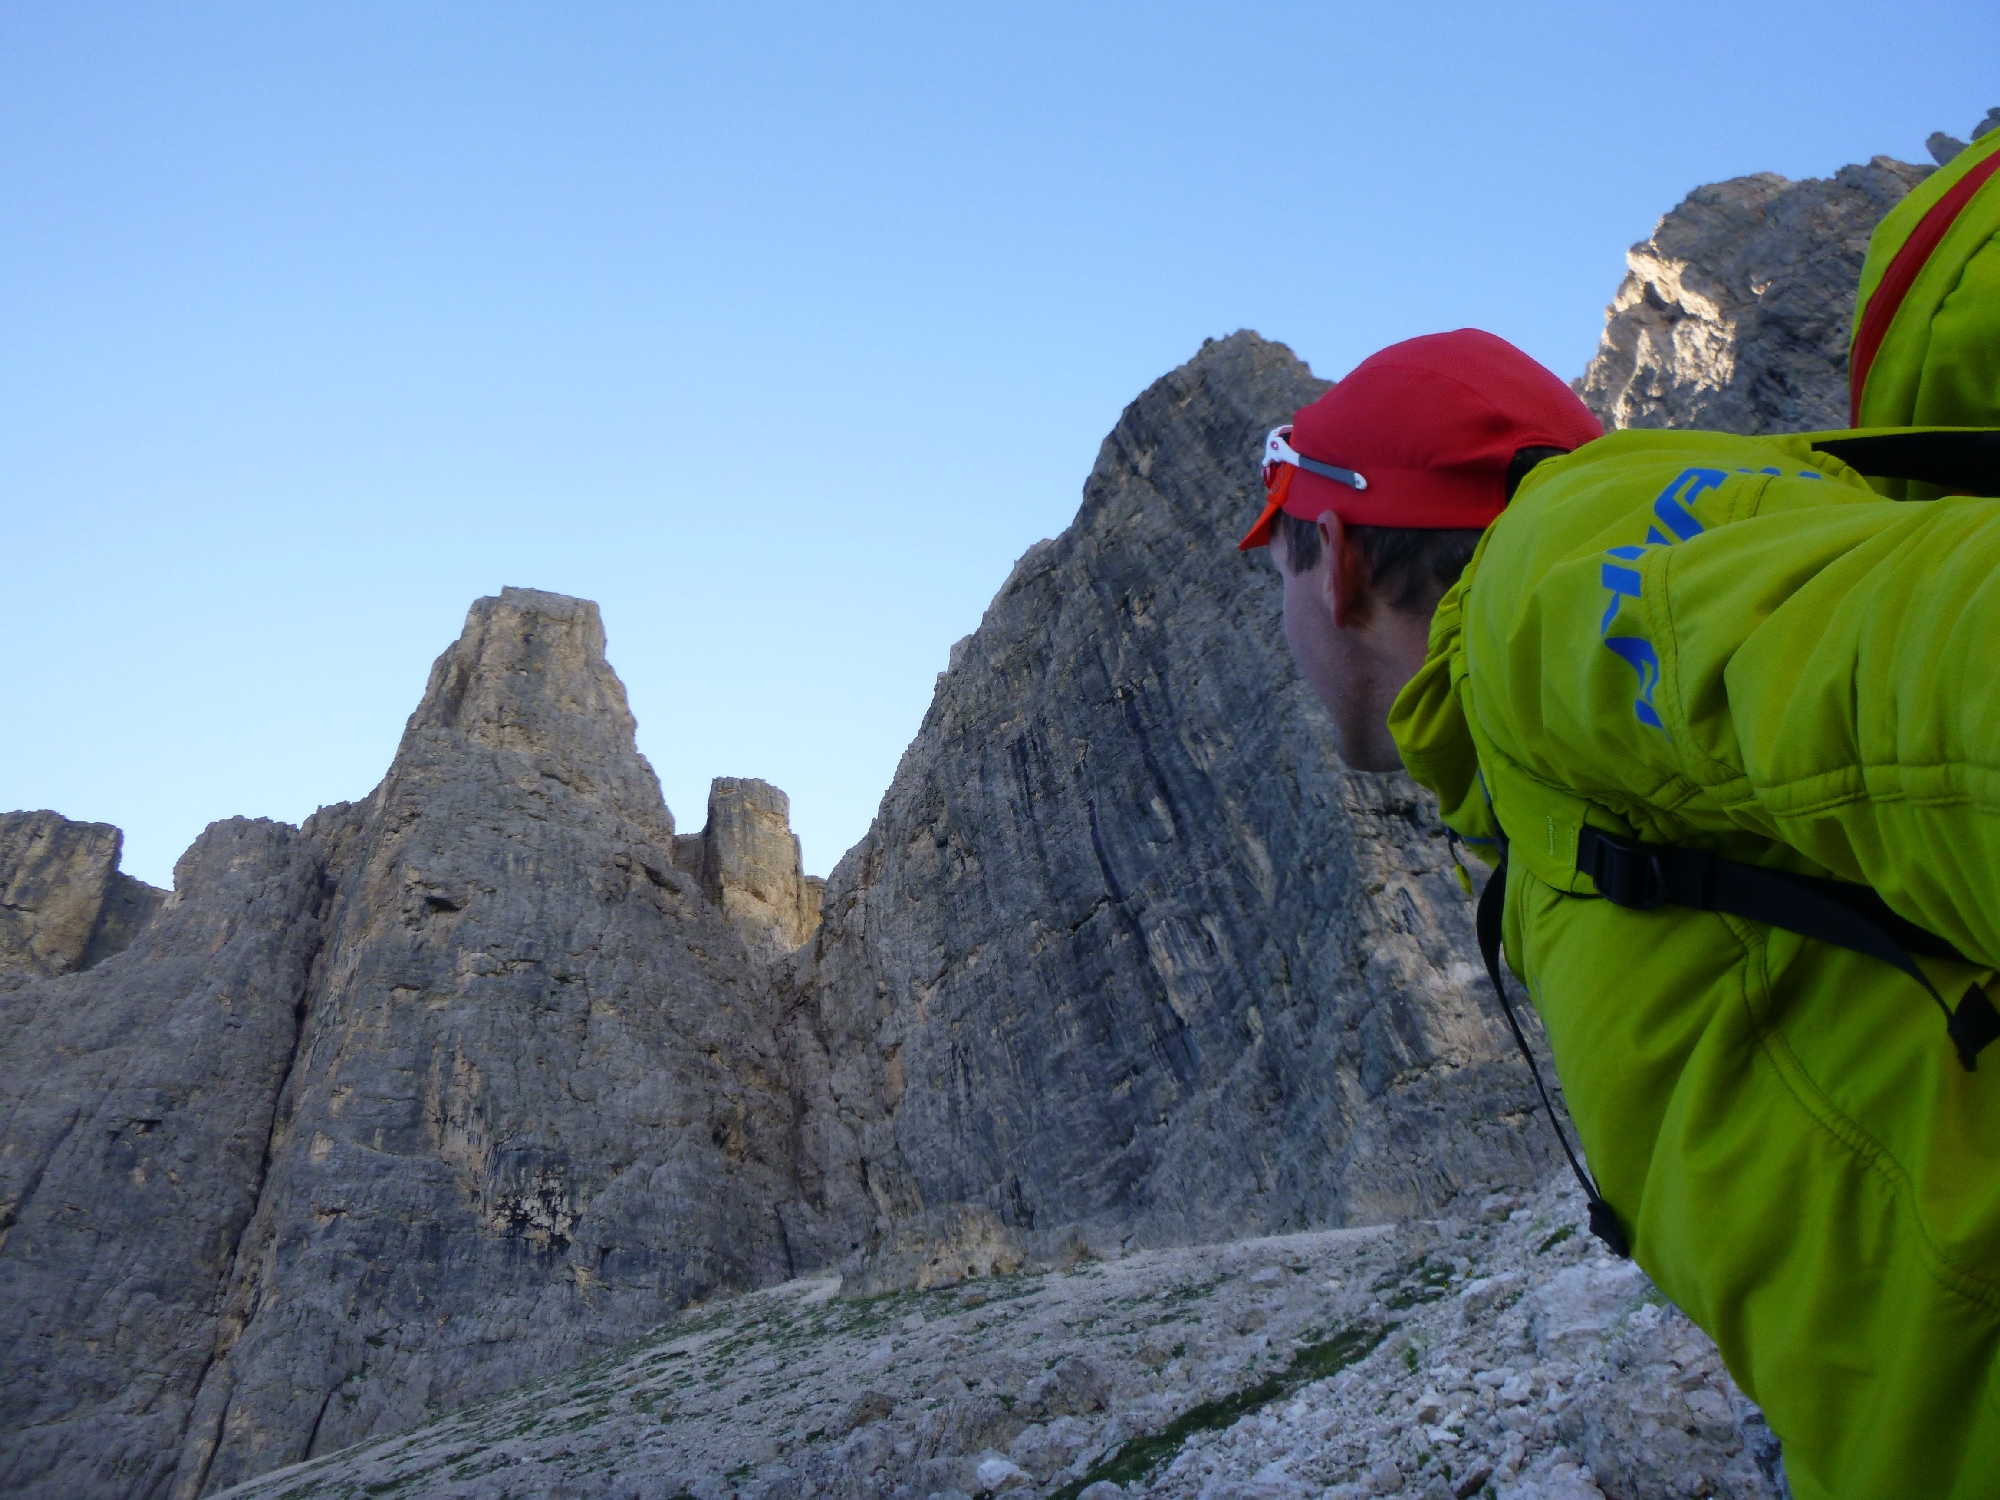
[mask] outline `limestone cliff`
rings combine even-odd
[[[1847,356],[1857,285],[1872,228],[1933,168],[1877,157],[1867,164],[1844,167],[1832,178],[1793,182],[1769,172],[1697,188],[1627,254],[1628,272],[1609,309],[1598,353],[1575,387],[1607,427],[1709,428],[1746,433],[1824,430],[1848,425]]]
[[[1179,1242],[1399,1216],[1435,1202],[1467,1181],[1523,1180],[1549,1148],[1523,1069],[1473,963],[1470,920],[1431,804],[1406,777],[1346,774],[1280,636],[1280,583],[1265,553],[1239,554],[1233,544],[1260,508],[1256,456],[1263,431],[1327,388],[1283,347],[1245,332],[1209,345],[1134,401],[1104,444],[1072,526],[1023,555],[974,634],[959,645],[869,832],[829,877],[822,929],[792,975],[794,1071],[806,1100],[805,1184],[840,1219],[886,1225],[971,1203],[1023,1228],[1075,1223],[1102,1241]]]
[[[520,589],[478,602],[437,666],[380,788],[299,828],[217,824],[181,864],[173,897],[131,950],[86,972],[21,980],[0,1036],[8,1235],[0,1244],[0,1352],[7,1360],[0,1482],[11,1494],[199,1495],[553,1371],[698,1299],[832,1263],[883,1231],[965,1221],[1018,1237],[1076,1225],[1101,1241],[1195,1239],[1396,1214],[1477,1180],[1518,1181],[1546,1154],[1520,1075],[1466,958],[1467,914],[1429,810],[1406,780],[1343,775],[1283,651],[1270,564],[1232,550],[1252,497],[1257,433],[1323,387],[1282,348],[1245,333],[1215,344],[1139,398],[1106,444],[1075,525],[1025,557],[950,670],[868,837],[839,867],[821,930],[781,793],[755,780],[718,780],[702,835],[677,840],[588,603]],[[94,834],[75,857],[99,880],[110,845]]]
[[[440,658],[385,782],[352,816],[296,1061],[279,1104],[266,1189],[235,1262],[216,1347],[179,1463],[180,1489],[192,1494],[559,1367],[700,1297],[791,1275],[815,1239],[788,1180],[791,1104],[774,1056],[772,998],[726,922],[672,863],[672,825],[604,649],[595,605],[512,588],[473,607],[464,637]]]
[[[178,862],[174,895],[129,950],[89,970],[38,980],[0,997],[0,1492],[12,1495],[164,1495],[193,1407],[218,1348],[220,1304],[265,1180],[278,1094],[292,1061],[331,890],[315,833],[257,820],[214,824]]]
[[[264,824],[217,824],[180,865],[174,896],[146,936],[114,962],[16,989],[0,1039],[7,1224],[0,1246],[0,1356],[6,1360],[0,1487],[13,1494],[195,1495],[560,1367],[714,1292],[778,1280],[828,1254],[790,1179],[792,1104],[776,1058],[773,995],[729,921],[673,863],[673,827],[604,649],[595,605],[513,588],[473,606],[464,637],[440,658],[386,780],[364,804],[327,809],[300,831]]]

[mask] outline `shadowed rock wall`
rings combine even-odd
[[[218,1307],[265,1180],[276,1097],[292,1060],[330,891],[314,833],[240,818],[212,825],[179,861],[174,896],[129,950],[85,971],[20,986],[0,1000],[0,1492],[10,1495],[161,1495],[168,1485],[191,1410],[218,1345]]]
[[[1104,444],[1073,525],[1023,555],[974,634],[960,644],[868,834],[831,874],[816,943],[793,971],[795,1069],[807,1098],[804,1182],[835,1217],[885,1226],[969,1202],[1027,1229],[1072,1222],[1111,1242],[1201,1239],[1392,1217],[1438,1201],[1465,1183],[1529,1179],[1546,1157],[1546,1126],[1529,1122],[1530,1086],[1473,964],[1469,901],[1457,887],[1432,806],[1404,776],[1346,775],[1336,763],[1322,713],[1291,665],[1280,633],[1280,583],[1266,554],[1239,554],[1232,545],[1260,509],[1256,462],[1262,433],[1327,388],[1283,347],[1245,332],[1211,344],[1132,403]]]

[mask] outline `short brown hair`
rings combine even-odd
[[[1459,578],[1483,535],[1483,529],[1430,529],[1354,526],[1347,529],[1369,565],[1370,576],[1391,607],[1408,612],[1431,608]],[[1284,539],[1285,566],[1294,573],[1310,570],[1322,560],[1322,546],[1317,523],[1282,512],[1277,520]]]
[[[1483,529],[1432,529],[1353,526],[1348,529],[1368,564],[1371,577],[1391,608],[1406,611],[1429,610],[1457,582],[1483,535]],[[1276,518],[1284,539],[1284,567],[1295,574],[1317,566],[1323,553],[1317,523],[1282,512]],[[1550,447],[1530,447],[1517,451],[1505,475],[1505,495],[1510,502],[1521,481],[1537,463],[1570,450]]]

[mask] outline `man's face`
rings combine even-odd
[[[1323,526],[1321,556],[1314,566],[1302,572],[1293,572],[1282,527],[1273,535],[1271,545],[1284,588],[1283,614],[1285,634],[1293,659],[1333,719],[1337,751],[1344,764],[1361,771],[1401,770],[1401,760],[1385,725],[1386,706],[1408,674],[1390,686],[1386,681],[1371,627],[1375,622],[1355,593],[1354,560],[1347,556],[1346,539],[1337,525],[1330,531]],[[1344,584],[1339,573],[1345,562],[1349,575]]]

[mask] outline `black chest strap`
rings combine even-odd
[[[1942,939],[1894,914],[1871,887],[1752,866],[1695,849],[1642,843],[1586,826],[1579,836],[1577,866],[1611,903],[1632,910],[1650,910],[1666,905],[1737,916],[1871,957],[1894,967],[1920,985],[1944,1013],[1947,1033],[1965,1070],[1975,1071],[1978,1052],[2000,1037],[2000,1015],[1979,985],[1970,985],[1954,1011],[1916,963],[1913,954],[1980,967]]]
[[[1619,1258],[1630,1258],[1629,1241],[1616,1215],[1597,1188],[1594,1180],[1582,1165],[1563,1128],[1533,1052],[1518,1019],[1501,970],[1502,923],[1507,872],[1504,842],[1500,862],[1490,875],[1476,907],[1476,934],[1487,971],[1519,1050],[1526,1061],[1558,1141],[1588,1201],[1590,1230]]]

